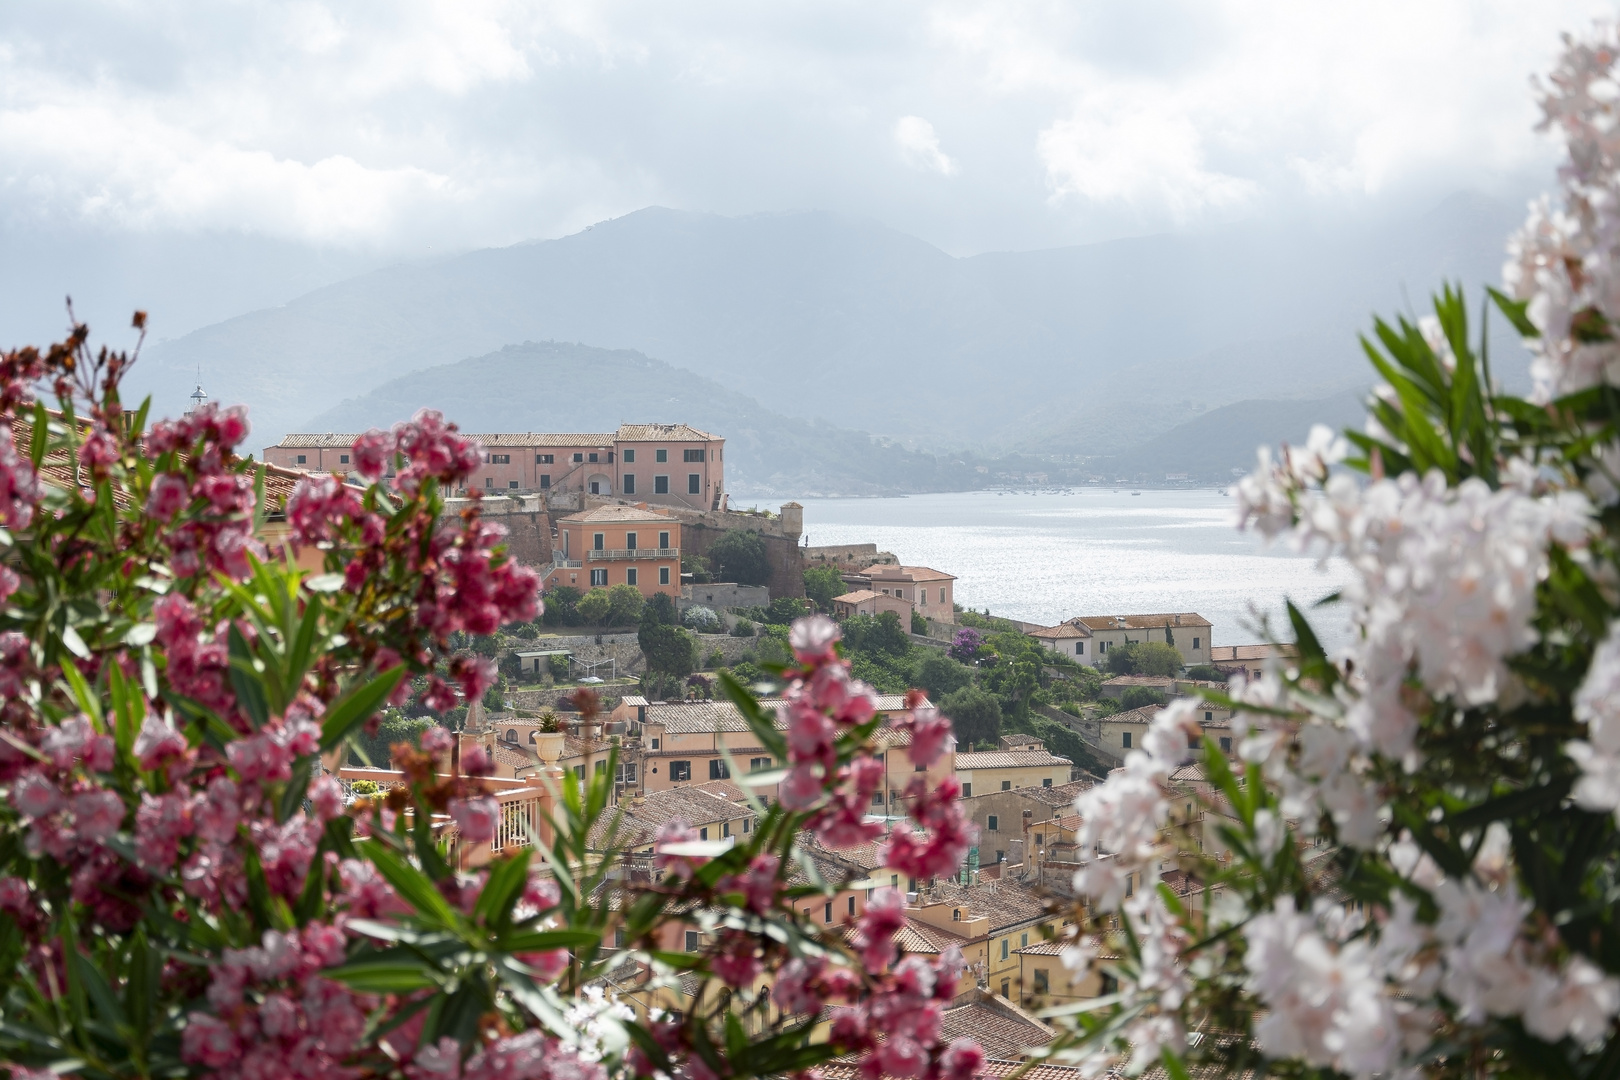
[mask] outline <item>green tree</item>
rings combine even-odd
[[[764,540],[758,532],[742,529],[731,529],[724,534],[708,549],[707,556],[718,580],[756,586],[766,585],[771,577],[771,568]]]
[[[683,679],[696,668],[696,649],[693,637],[680,627],[657,623],[641,625],[638,632],[638,642],[646,661],[648,671]]]
[[[731,636],[736,637],[752,637],[755,633],[755,627],[752,622],[744,618],[740,618],[732,629]]]
[[[927,691],[931,699],[936,703],[946,696],[969,684],[972,679],[972,671],[965,666],[951,659],[941,650],[926,647],[922,651],[913,671],[913,681],[916,686]]]
[[[673,598],[666,593],[657,593],[647,599],[640,613],[641,624],[672,625],[678,622],[677,606]]]
[[[693,554],[683,554],[681,560],[681,572],[683,576],[691,574],[693,583],[700,584],[711,583],[714,579],[709,568],[709,560],[701,556]]]
[[[558,585],[546,590],[542,597],[545,609],[540,621],[546,626],[579,625],[582,621],[577,609],[577,605],[582,595],[580,590],[571,586]]]
[[[378,727],[375,733],[361,733],[360,742],[374,767],[386,768],[390,766],[390,746],[403,742],[419,750],[421,733],[440,722],[434,717],[406,717],[390,710]]]
[[[577,609],[582,624],[592,626],[603,626],[607,624],[611,609],[611,600],[606,589],[594,588],[578,600]]]
[[[910,625],[911,633],[915,635],[926,636],[929,628],[927,619],[920,612],[913,610],[910,616]]]
[[[763,621],[773,625],[788,626],[798,619],[810,613],[810,606],[808,602],[798,598],[782,596],[773,599],[768,608],[764,609]]]
[[[1192,666],[1187,669],[1187,678],[1204,681],[1226,682],[1228,677],[1225,672],[1212,665],[1205,664]]]
[[[1108,653],[1108,668],[1114,674],[1133,674],[1167,676],[1174,676],[1180,673],[1183,663],[1180,653],[1169,645],[1157,642],[1129,642],[1124,645],[1113,648]]]
[[[823,613],[832,613],[832,599],[848,591],[837,568],[832,566],[819,566],[805,570],[803,574],[805,593]]]
[[[1001,734],[1002,710],[996,696],[978,687],[965,686],[939,700],[938,708],[951,719],[954,732],[960,746],[966,748],[982,742],[995,742]]]
[[[862,614],[850,617],[843,624],[844,640],[848,648],[856,652],[879,653],[895,657],[907,656],[911,648],[910,637],[894,611],[886,611],[874,616]]]
[[[549,673],[555,682],[563,682],[569,678],[571,664],[569,656],[564,654],[548,656],[547,663]]]
[[[619,583],[608,590],[609,608],[607,616],[607,625],[616,626],[628,626],[636,623],[642,614],[644,600],[640,592],[635,586],[625,583]]]
[[[1120,698],[1120,709],[1127,710],[1166,704],[1166,698],[1164,694],[1148,687],[1132,686],[1125,689]]]
[[[495,681],[486,690],[482,699],[482,704],[487,711],[494,712],[503,711],[510,687],[508,680],[505,675],[499,675]]]

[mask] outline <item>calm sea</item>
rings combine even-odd
[[[961,605],[1047,626],[1076,615],[1194,611],[1211,620],[1216,645],[1263,641],[1261,621],[1268,618],[1286,640],[1285,597],[1305,606],[1337,590],[1347,571],[1341,563],[1320,571],[1316,562],[1232,528],[1232,499],[1214,490],[1141,491],[1081,488],[1068,493],[949,493],[885,499],[804,499],[805,531],[810,545],[872,542],[907,564],[929,566],[957,575],[956,598]],[[1345,620],[1335,605],[1313,613],[1312,621],[1330,649],[1346,640]]]

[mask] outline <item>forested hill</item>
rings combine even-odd
[[[683,422],[726,437],[726,486],[749,494],[791,496],[890,494],[909,491],[959,490],[975,486],[982,479],[964,459],[917,453],[847,428],[787,416],[717,382],[630,350],[608,350],[577,344],[546,342],[510,346],[483,356],[413,372],[342,403],[298,426],[303,431],[358,431],[407,418],[421,407],[437,408],[467,431],[611,431],[622,422]]]

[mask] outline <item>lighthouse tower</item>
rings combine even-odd
[[[190,416],[202,408],[208,402],[208,396],[199,382],[191,396],[190,394],[191,406],[183,415]]]

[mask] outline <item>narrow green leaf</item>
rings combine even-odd
[[[405,993],[441,986],[441,975],[418,961],[399,960],[380,962],[357,960],[338,967],[322,970],[321,975],[344,983],[357,991],[371,993]]]
[[[228,635],[229,663],[230,678],[239,703],[257,728],[268,722],[270,715],[270,705],[264,688],[263,664],[256,659],[239,627],[233,623],[230,627]]]
[[[513,857],[503,860],[492,867],[474,907],[473,918],[486,924],[505,923],[511,910],[528,881],[528,868],[533,853],[525,848]]]
[[[356,727],[371,717],[393,691],[405,673],[405,667],[401,665],[382,673],[352,689],[329,708],[326,714],[322,729],[321,749],[325,751],[334,748]]]
[[[439,925],[447,928],[459,925],[460,919],[429,878],[375,838],[371,838],[355,845],[377,868],[401,896],[408,903],[420,914],[436,921]]]

